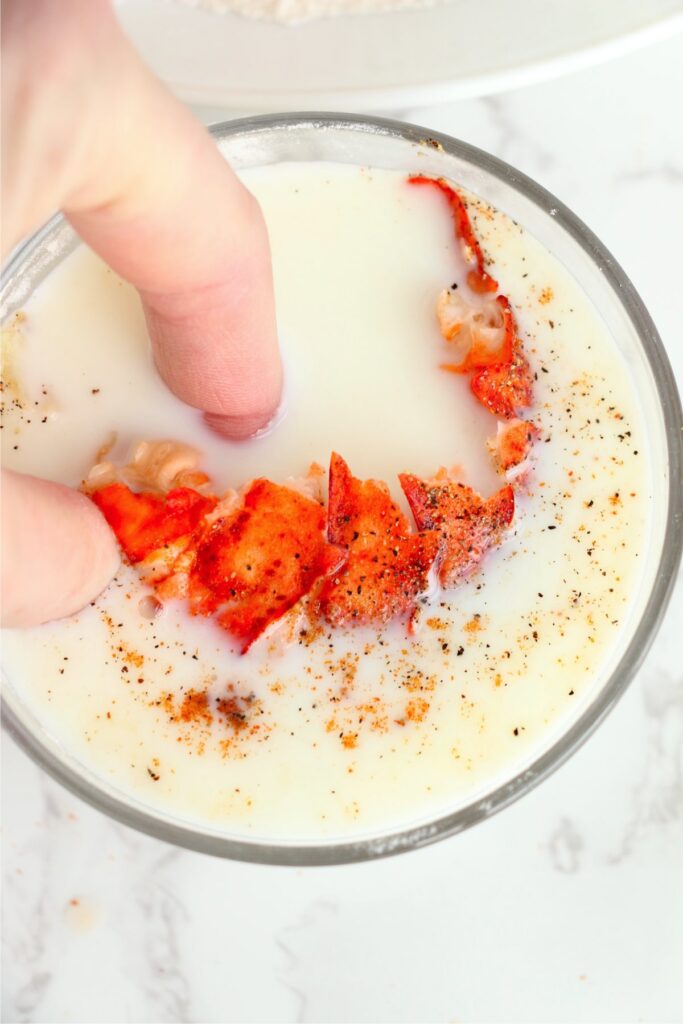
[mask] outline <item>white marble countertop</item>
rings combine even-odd
[[[387,861],[337,868],[297,870],[234,864],[169,847],[114,823],[80,802],[41,773],[6,737],[3,743],[4,1021],[44,1022],[619,1022],[683,1021],[683,646],[683,583],[681,578],[664,626],[637,679],[610,718],[575,756],[540,788],[485,824],[441,844]],[[558,195],[594,229],[632,277],[662,333],[681,385],[683,381],[680,266],[683,223],[683,36],[599,68],[499,97],[404,113],[407,119],[459,136],[512,162]]]

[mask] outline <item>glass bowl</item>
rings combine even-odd
[[[370,859],[413,849],[457,833],[500,810],[541,782],[582,744],[615,705],[639,667],[655,635],[671,593],[683,545],[683,417],[674,379],[658,333],[632,284],[608,251],[574,214],[539,185],[505,163],[463,142],[409,125],[378,118],[338,115],[293,114],[250,118],[217,125],[210,130],[235,169],[287,161],[335,161],[414,171],[452,179],[517,220],[564,265],[588,296],[605,323],[637,383],[651,458],[650,475],[652,502],[648,540],[638,593],[634,596],[629,629],[624,629],[602,684],[594,688],[558,734],[548,736],[546,747],[511,777],[436,818],[419,821],[403,828],[336,840],[272,842],[232,835],[219,829],[189,823],[126,796],[63,749],[22,701],[21,688],[4,679],[3,718],[8,731],[34,760],[79,797],[122,822],[163,840],[203,852],[246,861],[295,865],[329,864]],[[58,215],[16,251],[5,271],[2,298],[3,317],[21,306],[41,280],[79,242],[65,220]]]

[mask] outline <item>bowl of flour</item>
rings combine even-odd
[[[387,111],[488,94],[573,70],[623,53],[683,27],[683,14],[678,0],[602,0],[552,0],[552,17],[548,17],[549,0],[527,0],[522,4],[499,0],[118,0],[117,9],[124,28],[157,74],[183,99],[199,108],[207,121],[219,119],[229,113],[307,110]]]

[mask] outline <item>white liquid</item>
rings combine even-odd
[[[611,340],[579,289],[554,260],[508,219],[473,200],[473,221],[504,292],[513,304],[537,380],[535,420],[542,428],[531,495],[519,497],[513,532],[473,579],[425,613],[414,639],[392,626],[380,640],[367,629],[286,647],[277,631],[240,659],[219,630],[170,603],[152,624],[137,609],[145,590],[127,567],[94,606],[65,621],[5,635],[5,663],[9,676],[58,742],[115,786],[157,809],[236,834],[297,839],[366,833],[444,812],[511,776],[575,716],[606,667],[625,624],[645,541],[649,493],[647,455],[634,388]],[[398,471],[432,475],[440,465],[462,465],[466,481],[487,495],[499,486],[484,441],[495,434],[496,420],[472,399],[467,381],[438,371],[443,352],[434,314],[436,295],[464,269],[445,205],[432,190],[411,188],[395,173],[321,164],[278,166],[243,175],[264,207],[273,246],[279,325],[287,372],[286,416],[269,436],[244,445],[225,444],[204,428],[199,414],[179,404],[155,375],[136,295],[83,247],[67,259],[28,301],[20,339],[13,339],[12,366],[23,393],[22,408],[5,408],[3,433],[4,462],[14,468],[78,485],[113,430],[121,458],[138,439],[174,438],[199,446],[219,490],[262,474],[280,482],[339,450],[357,476],[386,479],[398,499]],[[177,721],[170,716],[191,690],[207,693],[209,708],[232,693],[254,696],[244,729],[236,732],[224,719]]]

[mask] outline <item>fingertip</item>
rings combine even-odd
[[[82,594],[76,594],[74,602],[76,609],[96,597],[104,590],[118,570],[121,563],[120,549],[114,534],[99,510],[88,497],[78,492],[74,492],[81,505],[82,514],[88,522],[86,552],[85,585],[85,600],[81,600]]]
[[[204,420],[213,431],[225,439],[237,441],[245,441],[258,436],[262,436],[270,431],[279,420],[277,407],[267,414],[261,413],[237,416],[226,414],[204,413]]]
[[[258,384],[241,393],[238,400],[227,399],[214,406],[212,411],[205,411],[202,416],[206,424],[221,437],[235,441],[243,441],[269,434],[281,421],[286,413],[283,397],[283,380],[281,366],[279,361],[267,380],[262,378]]]
[[[272,307],[267,290],[266,296],[250,295],[247,302],[242,289],[221,283],[219,287],[191,295],[155,296],[153,302],[145,295],[143,303],[157,371],[171,391],[183,402],[202,411],[211,427],[223,437],[244,439],[268,425],[276,414],[281,400],[283,381],[283,369]]]
[[[104,518],[86,496],[63,485],[4,470],[2,478],[3,498],[2,534],[2,625],[8,627],[28,627],[73,614],[95,599],[109,583],[119,567],[120,555],[116,541]]]

